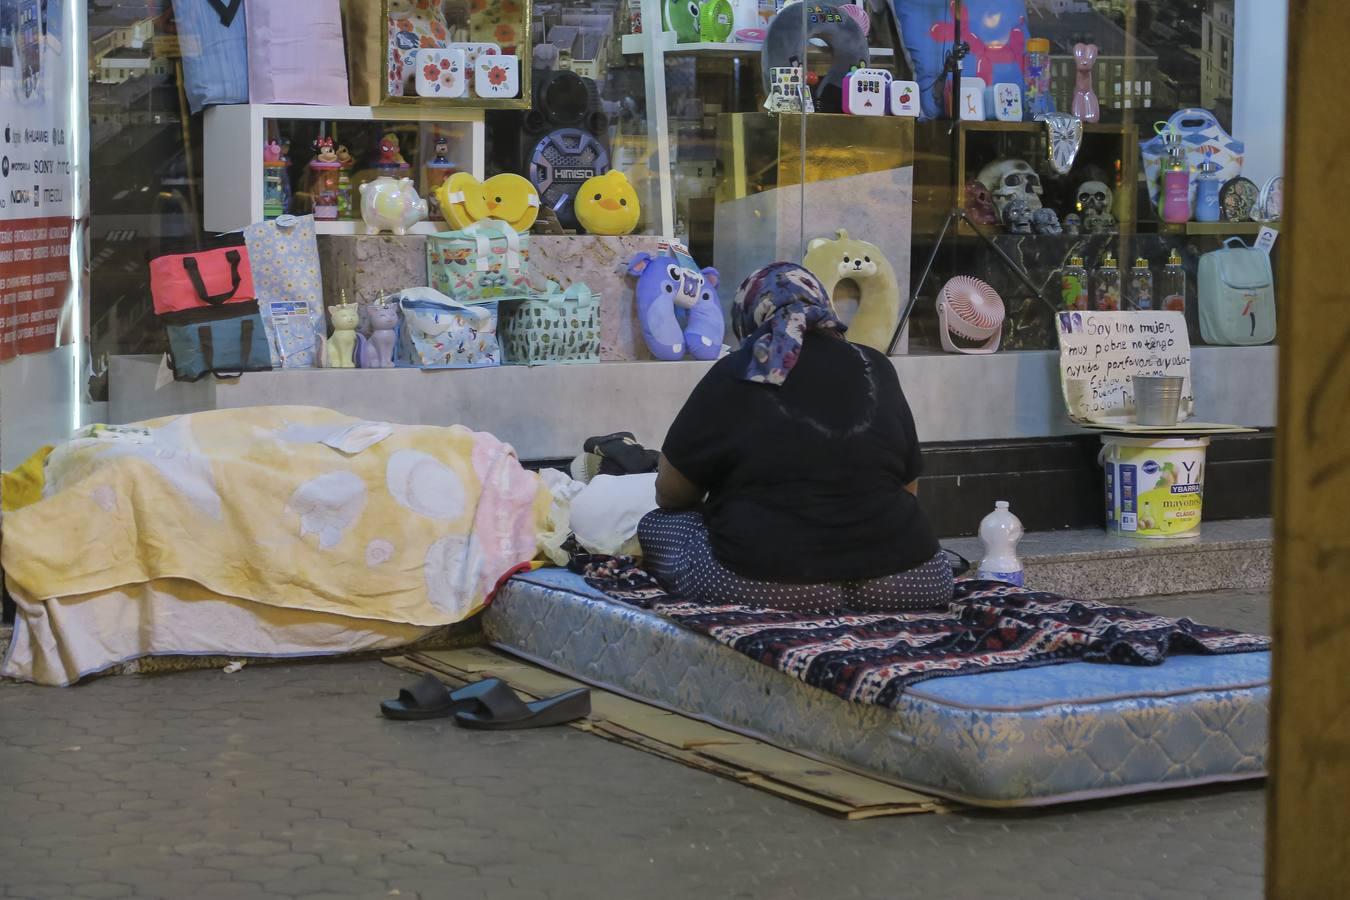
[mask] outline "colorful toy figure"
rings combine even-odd
[[[356,163],[346,144],[338,144],[335,150],[335,155],[340,167],[338,174],[338,216],[342,219],[352,219],[353,202],[351,178],[351,171]]]
[[[1012,80],[1007,76],[1021,73],[1026,39],[1025,2],[1003,2],[985,3],[988,8],[983,15],[973,15],[963,8],[961,37],[970,45],[969,55],[976,60],[974,75],[989,85]],[[935,42],[949,44],[953,41],[955,17],[950,11],[932,26],[929,34]],[[953,7],[959,0],[952,0]]]
[[[281,146],[279,140],[273,139],[264,146],[263,158],[264,218],[273,219],[286,213],[288,206],[289,189],[286,165],[282,160]]]
[[[378,146],[378,153],[374,168],[383,172],[390,170],[405,170],[410,167],[401,153],[401,146],[397,135],[391,131],[382,136]]]
[[[328,137],[319,137],[313,142],[317,157],[309,163],[310,175],[309,188],[313,203],[313,212],[316,220],[335,220],[339,214],[341,164],[338,160],[332,139]]]
[[[427,216],[427,204],[416,192],[411,179],[407,178],[398,179],[382,176],[360,185],[362,217],[366,224],[366,233],[374,235],[386,228],[397,235],[406,234],[407,229]]]
[[[456,168],[449,158],[449,141],[444,135],[436,135],[433,144],[433,158],[424,165],[424,184],[428,199],[431,219],[443,218],[437,198],[437,191],[448,178],[455,173]]]

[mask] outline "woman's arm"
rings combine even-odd
[[[669,462],[663,452],[659,459],[658,474],[655,487],[657,504],[664,510],[685,510],[694,508],[700,504],[707,492],[687,478]]]
[[[904,486],[905,490],[917,497],[919,490],[919,483],[917,479],[912,481]]]

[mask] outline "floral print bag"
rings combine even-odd
[[[501,355],[497,333],[498,307],[496,303],[464,305],[430,288],[408,288],[386,300],[398,304],[401,316],[396,344],[396,364],[401,367],[433,368],[470,368],[500,365]]]
[[[429,235],[427,240],[428,278],[430,286],[460,303],[471,303],[529,298],[532,292],[529,270],[528,234],[519,234],[506,222],[494,219],[484,219],[462,230]]]

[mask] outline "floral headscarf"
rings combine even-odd
[[[814,274],[797,264],[778,262],[761,268],[749,276],[740,286],[732,311],[733,325],[744,346],[752,345],[749,363],[739,377],[744,380],[775,385],[782,385],[798,359],[805,333],[810,330],[845,332],[846,327],[838,318],[824,286]]]

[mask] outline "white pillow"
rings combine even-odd
[[[655,492],[656,473],[618,476],[598,475],[573,499],[571,506],[571,528],[579,544],[589,552],[608,555],[639,555],[636,538],[638,523],[644,515],[658,508]]]

